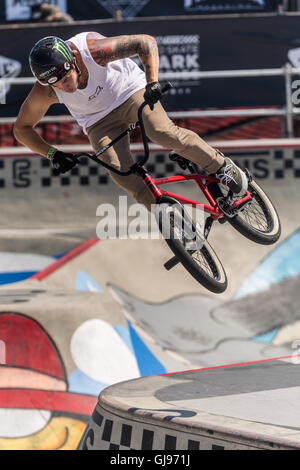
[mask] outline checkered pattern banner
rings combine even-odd
[[[41,159],[41,172],[40,185],[43,187],[49,187],[53,185],[67,186],[74,185],[85,186],[99,184],[108,184],[108,176],[104,168],[91,161],[88,157],[82,157],[80,160],[80,164],[73,168],[71,171],[59,176],[54,176],[50,161],[46,159]]]
[[[257,449],[260,447],[255,443],[239,440],[238,438],[217,436],[213,431],[200,430],[198,435],[187,432],[184,427],[180,433],[177,426],[173,428],[165,428],[162,420],[161,426],[135,421],[118,416],[103,409],[98,402],[89,423],[78,446],[78,450],[162,450],[166,451],[179,450],[246,450]]]
[[[64,175],[54,176],[49,160],[44,158],[27,156],[15,156],[13,157],[4,157],[0,158],[0,191],[6,188],[52,188],[76,186],[85,186],[108,185],[111,180],[105,168],[98,165],[94,162],[86,157],[81,157],[80,164]],[[224,152],[243,168],[247,167],[257,181],[270,179],[281,180],[287,178],[300,178],[300,150],[293,149],[275,150],[269,150],[265,150]],[[146,167],[149,172],[152,176],[157,178],[172,175],[184,171],[169,159],[168,152],[152,152]],[[140,158],[136,154],[135,159]]]

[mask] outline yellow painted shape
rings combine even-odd
[[[24,437],[8,438],[0,437],[0,450],[75,450],[78,445],[87,424],[79,420],[65,417],[54,417],[42,430],[29,436]]]

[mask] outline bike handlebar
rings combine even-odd
[[[149,157],[149,148],[147,136],[145,130],[143,121],[142,114],[144,107],[148,104],[145,100],[138,108],[138,121],[132,125],[115,139],[95,153],[96,154],[91,154],[84,152],[76,154],[74,156],[80,164],[79,158],[85,156],[91,159],[97,163],[101,165],[107,169],[119,175],[123,176],[127,176],[133,173],[136,167],[142,167],[147,161]],[[138,126],[140,126],[141,130],[143,144],[145,153],[143,158],[138,162],[134,163],[129,170],[124,172],[117,169],[99,159],[98,157],[123,137]],[[166,92],[172,88],[172,84],[168,81],[161,89],[162,94],[166,93]]]

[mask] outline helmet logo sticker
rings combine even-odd
[[[64,56],[67,61],[71,61],[72,59],[72,52],[70,48],[69,48],[67,44],[60,40],[56,42],[52,47],[53,51],[55,49]]]
[[[56,71],[56,67],[52,67],[52,68],[40,74],[39,75],[40,79],[41,78],[47,77],[46,76],[51,74],[51,73]]]
[[[64,65],[65,70],[69,71],[71,67],[71,64],[69,62],[65,62]]]
[[[53,84],[53,83],[57,82],[58,78],[57,76],[53,76],[55,77],[51,77],[48,81],[49,84]]]

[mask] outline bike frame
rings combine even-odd
[[[225,216],[219,208],[215,200],[210,193],[207,187],[210,183],[220,183],[217,179],[213,177],[194,173],[187,175],[178,175],[167,177],[157,178],[153,178],[147,172],[143,180],[145,184],[153,194],[155,201],[161,196],[168,196],[176,199],[180,204],[187,204],[197,208],[201,208],[204,212],[209,214],[213,220],[217,220]],[[162,185],[181,182],[185,182],[187,181],[194,181],[203,193],[209,204],[202,203],[168,191],[160,189],[161,184]],[[248,191],[246,195],[234,203],[230,209],[234,209],[250,200],[252,197]]]

